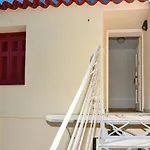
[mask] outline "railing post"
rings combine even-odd
[[[100,94],[100,114],[102,115],[104,112],[104,104],[103,91],[103,78],[104,80],[103,75],[103,52],[102,48],[100,52],[99,50],[99,63],[98,61],[99,65],[99,71],[100,85],[100,92],[99,90]]]
[[[99,90],[100,94],[100,99],[99,97],[100,101],[100,104],[99,102],[100,106],[100,127],[99,140],[99,144],[102,144],[103,142],[104,135],[105,133],[104,134],[105,130],[105,124],[103,120],[104,106],[103,90],[103,51],[101,48],[101,51],[99,53],[99,70],[100,84],[100,92]]]
[[[94,137],[93,140],[93,150],[96,150],[97,146],[97,137]]]

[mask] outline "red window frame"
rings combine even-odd
[[[18,32],[16,33],[0,33],[0,85],[24,85],[25,83],[25,60],[26,42],[26,33],[24,32]]]

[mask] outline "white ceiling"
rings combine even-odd
[[[125,42],[123,44],[119,44],[117,41],[117,38],[111,38],[109,41],[109,49],[112,50],[118,49],[122,50],[127,49],[136,49],[138,45],[138,38],[125,38]]]

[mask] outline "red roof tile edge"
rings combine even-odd
[[[66,5],[64,6],[69,6],[73,3],[75,3],[80,6],[84,4],[85,3],[87,3],[92,6],[96,4],[98,2],[99,2],[105,5],[109,3],[110,2],[114,2],[112,3],[118,4],[122,2],[123,1],[124,1],[128,3],[132,3],[136,0],[122,0],[118,1],[114,0],[108,0],[105,2],[102,0],[94,0],[94,2],[90,2],[90,0],[80,0],[80,2],[77,0],[69,0],[69,2],[67,2],[64,0],[57,0],[57,4],[56,4],[51,0],[45,0],[45,3],[43,3],[39,0],[33,0],[33,2],[31,2],[28,0],[23,0],[23,2],[21,3],[16,0],[14,0],[12,4],[6,1],[5,1],[0,5],[0,9],[3,10],[5,10],[9,8],[9,9],[16,10],[17,8],[26,9],[28,7],[34,8],[34,9],[38,7],[39,6],[43,8],[46,8],[50,6],[57,7],[58,7],[62,4]],[[140,2],[145,2],[148,0],[137,0]]]

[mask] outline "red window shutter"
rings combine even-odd
[[[9,40],[7,36],[3,36],[2,38],[0,35],[0,84],[4,84],[8,81],[9,77],[8,78],[9,70]]]
[[[26,38],[26,34],[24,33],[7,33],[5,34],[0,34],[0,85],[24,85],[25,83],[25,52]]]

